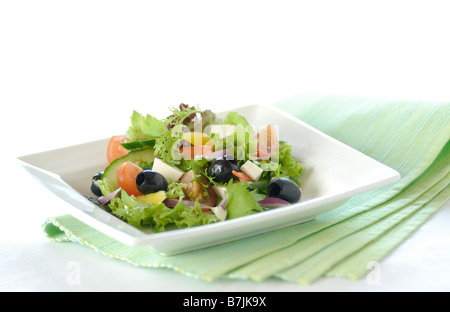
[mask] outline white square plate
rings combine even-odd
[[[20,157],[19,159],[24,168],[48,189],[69,203],[69,213],[83,222],[103,233],[127,245],[145,245],[164,255],[171,255],[219,244],[255,235],[315,219],[318,215],[336,208],[355,195],[398,181],[400,177],[398,172],[359,152],[285,113],[273,108],[262,106],[248,106],[233,111],[245,116],[251,125],[278,125],[280,140],[286,141],[293,146],[292,155],[304,166],[301,178],[302,186],[302,198],[300,202],[293,205],[222,222],[201,226],[158,233],[148,233],[133,227],[90,202],[84,195],[91,196],[90,188],[92,175],[106,168],[106,150],[108,139],[36,154]]]

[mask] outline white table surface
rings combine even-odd
[[[167,269],[142,269],[101,255],[86,247],[71,243],[50,243],[40,227],[47,217],[61,215],[67,204],[46,190],[21,169],[14,159],[19,156],[95,140],[126,132],[132,109],[162,117],[167,116],[167,107],[184,102],[218,110],[253,104],[269,105],[278,99],[298,93],[338,94],[421,100],[449,100],[450,44],[445,40],[450,24],[442,1],[378,1],[368,5],[361,1],[313,1],[278,1],[276,6],[261,1],[231,2],[226,7],[206,1],[174,1],[120,3],[112,1],[5,1],[0,4],[0,101],[3,110],[0,115],[2,137],[1,174],[2,202],[0,210],[0,291],[349,291],[450,291],[450,206],[449,202],[380,263],[378,279],[375,285],[365,278],[357,282],[324,277],[308,287],[272,279],[260,283],[236,280],[220,280],[210,283],[187,277]],[[72,280],[76,268],[79,280]]]

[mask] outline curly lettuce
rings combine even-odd
[[[302,164],[297,162],[292,156],[292,146],[284,142],[280,142],[279,146],[280,146],[279,154],[280,172],[279,177],[285,177],[289,178],[298,183],[298,178],[301,174],[303,168]]]
[[[121,195],[123,206],[123,208],[113,210],[113,214],[119,217],[135,227],[140,228],[147,225],[152,227],[155,232],[165,231],[167,226],[175,226],[179,228],[192,227],[220,221],[213,212],[202,212],[199,204],[197,203],[193,208],[181,201],[173,208],[169,208],[163,203],[155,205],[148,202],[141,202],[136,200],[134,196],[129,196],[124,190]]]
[[[125,191],[122,191],[119,197],[112,198],[108,205],[111,213],[135,227],[140,228],[150,225],[155,232],[165,231],[167,226],[174,226],[179,228],[190,227],[212,223],[220,221],[213,212],[203,212],[198,202],[193,208],[181,201],[173,208],[169,208],[163,203],[154,205],[149,202],[143,202],[139,201],[133,196],[128,195]],[[99,186],[103,194],[107,195],[114,191],[107,181],[99,181]],[[180,191],[183,184],[171,184],[168,194],[169,196],[172,192],[174,196],[181,195]]]

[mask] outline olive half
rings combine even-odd
[[[96,195],[97,196],[101,196],[103,195],[99,187],[98,182],[101,178],[103,176],[103,172],[100,172],[96,174],[92,177],[91,189],[92,193]]]
[[[297,184],[293,181],[289,179],[285,178],[277,178],[270,182],[268,186],[268,196],[282,199],[292,204],[298,202],[301,197],[301,190]]]
[[[144,170],[137,175],[136,180],[136,184],[139,191],[144,195],[155,193],[161,191],[168,191],[168,185],[167,181],[164,176],[159,173],[155,172],[151,170]]]

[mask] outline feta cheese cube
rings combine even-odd
[[[167,164],[161,160],[155,157],[152,169],[152,170],[162,175],[167,179],[169,183],[178,181],[184,175],[183,171]]]
[[[223,207],[217,206],[217,207],[210,208],[216,216],[218,218],[223,221],[226,220],[227,214],[227,210],[222,208]]]
[[[226,198],[226,193],[227,189],[226,187],[218,186],[213,186],[213,189],[217,195],[223,199]]]
[[[263,170],[252,162],[253,161],[248,161],[243,165],[241,166],[240,170],[246,174],[254,181],[258,181],[260,178],[263,172]]]

